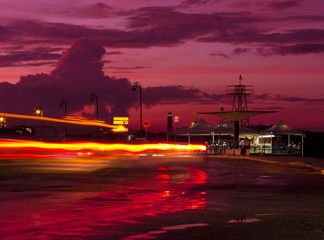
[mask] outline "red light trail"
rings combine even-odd
[[[31,153],[25,153],[31,151],[37,151],[38,153],[34,155],[36,157],[40,155],[39,152],[43,152],[41,156],[48,155],[46,156],[54,156],[55,152],[72,154],[76,154],[80,155],[80,152],[85,151],[92,151],[97,152],[101,154],[109,154],[113,152],[143,153],[149,151],[178,151],[183,152],[202,151],[206,151],[206,146],[202,145],[198,145],[188,144],[189,145],[173,144],[160,143],[154,144],[133,144],[111,143],[85,142],[44,142],[28,140],[0,140],[0,156],[7,157],[22,156],[26,155],[31,156]],[[19,153],[7,153],[8,150],[12,151],[13,150],[19,151]],[[86,153],[87,156],[92,156],[94,153]]]

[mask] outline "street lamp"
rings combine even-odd
[[[43,111],[41,107],[41,105],[39,108],[35,110],[36,115],[39,116],[43,117]]]
[[[0,128],[2,128],[6,127],[6,118],[2,116],[0,118]]]
[[[64,107],[64,115],[66,118],[67,114],[67,105],[65,101],[61,101],[59,107]],[[67,134],[67,125],[65,122],[65,137]]]
[[[90,101],[93,101],[95,98],[96,102],[96,116],[97,120],[99,120],[98,105],[98,95],[95,93],[93,93],[90,98]],[[97,125],[97,137],[99,134],[99,130]]]
[[[36,115],[42,117],[40,118],[43,118],[43,110],[42,106],[39,106],[35,111]],[[42,119],[41,124],[41,136],[43,136],[43,119]]]
[[[142,141],[142,88],[140,82],[134,82],[132,89],[134,92],[136,89],[136,87],[138,87],[140,91],[140,138]]]

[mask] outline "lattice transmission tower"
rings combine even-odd
[[[233,95],[233,100],[232,111],[248,111],[248,107],[246,95],[253,95],[253,85],[243,85],[242,82],[242,77],[243,76],[239,75],[239,84],[237,85],[227,85],[227,95]],[[248,126],[249,124],[249,119],[245,119],[240,121],[241,122],[241,126]]]

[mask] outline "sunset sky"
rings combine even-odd
[[[282,0],[268,1],[252,0],[248,1],[230,0],[73,0],[0,0],[0,112],[23,114],[33,114],[34,108],[41,105],[44,109],[44,116],[61,117],[64,112],[58,105],[63,99],[67,104],[69,113],[95,118],[95,108],[90,99],[91,93],[97,93],[99,101],[99,118],[111,123],[113,116],[130,116],[130,129],[139,128],[139,91],[131,91],[132,84],[137,81],[141,83],[143,90],[143,120],[151,120],[150,132],[166,131],[168,111],[179,118],[179,127],[188,126],[191,121],[203,118],[212,125],[220,122],[218,117],[202,115],[192,116],[194,112],[219,111],[222,106],[227,111],[232,110],[232,96],[226,96],[226,85],[239,84],[238,76],[242,74],[243,84],[254,85],[254,96],[248,96],[248,110],[275,110],[279,112],[251,118],[250,125],[274,124],[281,120],[291,127],[324,132],[324,0]]]

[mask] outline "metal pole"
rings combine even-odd
[[[234,131],[233,136],[234,134],[233,139],[234,137],[233,141],[234,149],[239,149],[239,121],[234,121]]]
[[[142,116],[142,88],[140,82],[135,82],[133,85],[133,86],[132,90],[135,91],[136,89],[136,87],[138,87],[140,91],[140,138],[142,142],[142,128],[143,130],[142,123],[143,125]]]
[[[42,123],[41,130],[41,135],[43,138],[43,131],[44,126],[43,122],[44,124],[43,119],[43,110],[41,110]]]
[[[36,115],[41,117],[41,138],[43,135],[43,110],[42,106],[39,106],[37,110],[36,108],[35,114],[36,112]]]
[[[301,149],[302,153],[302,157],[304,157],[304,135],[303,134],[301,135],[302,139],[302,144]]]
[[[140,136],[142,141],[142,130],[143,126],[142,115],[142,89],[141,85],[139,85],[140,93]],[[147,134],[147,129],[146,132]]]

